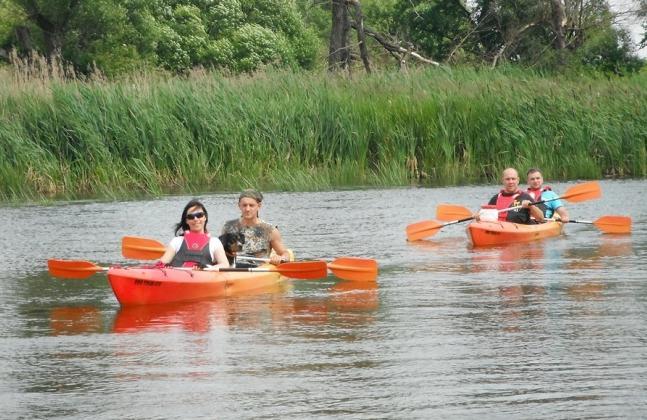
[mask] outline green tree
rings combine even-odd
[[[446,60],[459,43],[461,39],[468,31],[470,23],[470,16],[458,0],[399,0],[393,4],[393,18],[391,31],[395,31],[401,37],[412,43],[423,53],[441,60]]]
[[[474,31],[484,49],[484,57],[494,65],[502,61],[513,61],[526,65],[552,67],[565,65],[582,66],[605,70],[616,69],[615,72],[630,71],[635,70],[635,58],[631,58],[631,50],[628,46],[626,34],[621,30],[614,27],[614,16],[605,0],[582,0],[575,2],[560,0],[520,0],[513,2],[504,2],[496,0],[476,0],[473,12]]]
[[[109,75],[127,72],[139,67],[157,66],[180,73],[196,66],[215,66],[237,71],[252,71],[267,64],[313,68],[319,43],[315,31],[306,27],[293,0],[87,0],[0,0],[4,3],[9,1],[18,8],[33,31],[28,49],[33,49],[49,57],[59,55],[83,71],[96,66]],[[18,22],[0,28],[0,35],[15,32]],[[0,6],[0,14],[10,9]]]

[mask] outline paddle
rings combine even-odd
[[[315,279],[327,277],[327,264],[323,261],[308,261],[306,262],[287,262],[274,267],[244,268],[224,268],[208,267],[203,271],[234,272],[278,272],[284,276],[297,279]],[[109,267],[102,267],[88,261],[78,260],[68,260],[50,259],[48,262],[48,269],[51,274],[56,277],[75,279],[83,279],[89,277],[97,272],[109,270]]]
[[[453,221],[446,223],[440,223],[436,221],[432,220],[428,220],[408,225],[406,228],[407,240],[410,241],[416,241],[428,237],[435,235],[441,228],[451,225],[460,223],[474,219],[472,215],[471,217],[465,218],[458,220]]]
[[[578,220],[569,220],[569,223],[577,223],[594,225],[605,233],[630,233],[632,221],[630,217],[624,216],[615,216],[610,215],[606,216],[602,216],[594,221]],[[440,204],[437,208],[437,218],[441,220],[452,220],[458,217],[465,217],[465,215],[470,214],[470,210],[464,207],[450,204]]]
[[[406,226],[407,240],[414,241],[428,237],[437,233],[440,228],[454,224],[465,222],[475,219],[470,210],[461,206],[440,204],[437,208],[437,216],[440,220],[453,220],[452,221],[443,224],[433,220],[426,220]],[[536,205],[560,199],[566,200],[570,202],[580,202],[601,197],[601,190],[597,181],[592,181],[573,186],[567,189],[566,192],[559,197],[552,199],[531,203],[531,205]],[[498,210],[498,212],[504,212],[515,209],[521,208],[523,206],[517,206],[509,208]],[[452,218],[464,216],[456,221]]]
[[[531,205],[535,205],[557,200],[562,199],[572,202],[580,202],[601,197],[601,191],[599,185],[596,181],[593,181],[576,185],[570,188],[561,196],[553,199],[536,202]],[[463,206],[448,204],[439,204],[436,209],[436,216],[439,220],[446,221],[450,221],[462,218],[470,217],[472,213],[469,209]],[[511,207],[503,210],[504,211],[521,208],[521,206]]]
[[[474,214],[471,210],[463,206],[448,204],[444,204],[442,203],[437,206],[436,211],[436,218],[442,221],[451,221],[459,219],[471,217]]]
[[[122,238],[122,254],[125,258],[148,260],[159,259],[164,253],[166,248],[162,243],[156,240],[137,236],[126,236]]]
[[[327,265],[334,275],[342,279],[357,281],[375,281],[378,273],[378,266],[377,261],[370,259],[366,259],[351,257],[340,257]],[[127,258],[140,259],[156,259],[162,256],[165,250],[164,245],[158,241],[152,239],[134,236],[126,236],[122,238],[122,255]],[[259,259],[266,262],[269,259]],[[248,260],[254,260],[250,256]]]
[[[378,273],[378,264],[376,260],[356,257],[340,257],[327,264],[327,268],[331,270],[333,274],[337,277],[345,280],[371,282],[376,280]],[[253,261],[268,262],[269,258],[260,258],[244,256],[239,256],[238,259]]]
[[[576,220],[569,220],[569,223],[573,223],[590,224],[594,225],[604,233],[617,234],[631,233],[631,225],[632,221],[630,217],[626,216],[619,216],[607,215],[599,218],[594,221]]]
[[[531,203],[531,205],[537,205],[562,199],[574,203],[586,201],[599,198],[601,197],[601,189],[597,181],[589,181],[591,182],[582,183],[574,186],[567,189],[565,193],[558,197],[551,199]],[[516,206],[503,210],[509,210],[522,208],[522,206]]]
[[[49,273],[56,277],[75,279],[83,279],[89,277],[98,272],[103,271],[107,271],[109,267],[101,267],[89,261],[75,260],[67,260],[51,259],[47,261]]]

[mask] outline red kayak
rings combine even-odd
[[[467,228],[468,235],[474,247],[485,246],[504,245],[514,243],[527,242],[560,235],[562,230],[562,223],[554,221],[538,224],[532,224],[528,225],[497,221],[492,222],[488,221],[471,222]]]
[[[223,272],[190,270],[171,268],[126,268],[110,267],[108,271],[108,280],[118,301],[123,305],[141,305],[188,301],[209,298],[225,297],[271,286],[281,282],[287,279],[276,271],[240,272]]]

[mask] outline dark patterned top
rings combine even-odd
[[[243,252],[245,255],[263,258],[269,258],[272,249],[270,241],[271,239],[271,233],[274,228],[272,225],[261,220],[259,223],[254,226],[243,226],[240,221],[240,219],[235,219],[226,222],[223,227],[222,233],[230,233],[234,234],[241,233],[245,236],[245,241],[243,247]]]

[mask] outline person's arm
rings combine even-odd
[[[160,257],[159,261],[164,265],[170,264],[176,254],[177,250],[181,245],[183,238],[181,237],[174,237],[169,243],[166,247],[164,254]]]
[[[559,216],[561,221],[566,224],[569,220],[569,215],[567,209],[563,206],[559,206],[555,211]]]
[[[524,199],[521,204],[523,208],[527,208],[529,210],[530,216],[534,218],[537,222],[544,222],[545,220],[543,212],[538,206],[532,205],[531,206],[532,201],[530,200]]]
[[[270,244],[272,249],[274,250],[275,254],[270,257],[270,264],[277,265],[285,261],[289,261],[290,258],[288,250],[283,243],[281,235],[277,228],[273,228],[270,237]]]
[[[169,246],[167,246],[163,255],[160,257],[159,262],[160,262],[164,265],[168,265],[173,259],[176,253],[174,249]]]
[[[218,238],[212,238],[210,244],[210,249],[212,249],[212,260],[215,262],[214,267],[222,268],[226,268],[230,267],[224,248],[222,244]]]

